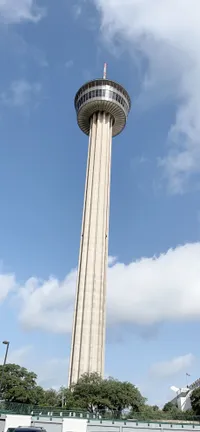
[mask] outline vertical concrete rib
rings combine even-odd
[[[107,179],[106,177],[105,198],[105,215],[106,213],[105,222],[105,228],[104,233],[105,239],[104,258],[103,263],[104,267],[102,271],[107,277],[108,258],[108,251],[109,229],[109,225],[110,203],[110,194],[111,172],[111,163],[112,141],[112,123],[113,121],[110,115],[108,115],[107,140],[108,144],[106,148],[107,149],[106,166],[106,171]],[[101,328],[101,331],[99,344],[100,348],[99,353],[99,362],[101,365],[101,373],[104,377],[104,372],[105,354],[104,349],[105,345],[106,323],[106,286],[107,278],[105,276],[104,280],[101,298],[101,304],[100,311],[101,311],[99,327]]]
[[[112,135],[112,124],[111,115],[100,112],[93,115],[91,120],[89,144],[85,193],[79,261],[77,284],[77,291],[74,318],[72,340],[72,346],[70,362],[69,385],[76,382],[83,373],[87,373],[97,372],[102,375],[104,370],[105,321],[106,274],[107,270],[108,240],[109,208],[110,186],[111,147]]]

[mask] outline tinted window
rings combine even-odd
[[[41,432],[39,431],[43,432],[46,432],[45,429],[32,427],[22,427],[14,429],[15,432]]]
[[[128,107],[126,102],[124,98],[120,95],[117,93],[110,90],[106,92],[106,90],[104,89],[98,89],[90,91],[79,98],[76,105],[77,106],[77,110],[79,109],[81,105],[89,99],[92,99],[98,97],[107,97],[112,100],[116,101],[124,107],[128,112]]]

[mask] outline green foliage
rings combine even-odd
[[[64,408],[66,410],[76,410],[81,411],[85,408],[83,408],[83,403],[79,398],[75,398],[73,393],[70,389],[62,387],[59,391],[59,406]]]
[[[51,389],[45,391],[42,387],[38,386],[36,382],[37,378],[37,374],[30,372],[25,368],[18,365],[12,364],[6,364],[4,368],[4,372],[1,383],[1,398],[7,402],[21,403],[28,404],[44,406],[58,406],[58,395],[55,390]],[[0,366],[0,378],[2,373],[2,366]]]
[[[27,403],[34,403],[35,397],[35,391],[37,387],[36,381],[37,375],[32,372],[28,372],[26,368],[13,364],[6,364],[4,368],[4,373],[2,378],[1,387],[1,397],[7,401]],[[0,376],[2,376],[2,370],[3,366],[0,366]]]
[[[163,410],[165,412],[167,412],[172,410],[173,408],[174,410],[174,404],[172,402],[168,402],[164,405]]]
[[[191,403],[192,407],[193,410],[196,415],[200,415],[200,387],[193,390],[193,391],[190,398],[191,399]]]
[[[90,375],[86,374],[81,377],[77,384],[72,387],[71,397],[73,398],[75,405],[90,412],[97,413],[99,412],[104,413],[110,411],[117,417],[121,415],[123,410],[127,408],[131,408],[135,411],[139,412],[140,407],[144,405],[145,400],[142,396],[137,388],[132,384],[128,382],[121,382],[112,378],[110,378],[103,380],[98,374],[94,373]]]
[[[144,405],[145,401],[138,389],[134,385],[129,382],[121,382],[112,378],[103,381],[103,389],[105,392],[105,394],[109,401],[109,406],[107,407],[120,414],[121,414],[123,410],[131,408],[135,412],[139,412]]]
[[[54,389],[49,389],[45,391],[44,392],[44,401],[43,405],[48,406],[55,407],[59,406],[59,396],[58,392]]]
[[[72,387],[72,391],[75,403],[84,409],[90,412],[94,412],[102,408],[103,405],[102,400],[103,399],[102,394],[102,384],[103,380],[101,378],[98,374],[95,373],[90,375],[88,374],[83,375],[76,384]]]
[[[157,407],[156,408],[148,405],[143,405],[145,406],[142,406],[140,411],[137,413],[132,410],[131,411],[128,416],[129,419],[133,419],[136,418],[139,420],[145,420],[143,421],[152,420],[159,420],[163,418],[164,417],[163,413],[164,412]]]
[[[38,386],[36,386],[32,391],[32,395],[31,402],[35,405],[41,405],[41,406],[45,404],[45,391],[42,387]]]
[[[154,412],[157,411],[159,411],[159,407],[157,405],[153,405],[152,408]]]
[[[20,413],[30,413],[33,409],[46,412],[52,411],[57,412],[71,410],[85,412],[98,415],[107,418],[122,418],[144,420],[148,421],[153,420],[194,420],[194,415],[200,415],[200,388],[193,391],[191,398],[193,412],[192,410],[185,413],[181,412],[175,405],[170,402],[166,403],[162,411],[157,405],[151,406],[146,404],[146,400],[135,386],[129,382],[121,382],[112,378],[102,379],[98,374],[94,373],[90,375],[86,374],[81,377],[77,384],[73,385],[71,389],[61,387],[59,391],[52,389],[45,390],[41,387],[37,385],[37,377],[35,373],[31,372],[24,368],[14,364],[6,364],[2,377],[2,366],[0,366],[1,392],[1,399],[4,400],[3,405],[5,409],[12,406],[13,410],[20,408]]]

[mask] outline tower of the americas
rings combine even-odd
[[[112,138],[120,133],[124,129],[131,104],[130,98],[126,90],[116,82],[107,79],[105,63],[103,78],[94,80],[85,84],[80,88],[75,97],[75,106],[78,124],[81,130],[89,136],[89,143],[85,189],[82,224],[75,305],[69,373],[69,386],[76,382],[83,374],[96,372],[100,375],[104,376],[105,338],[106,292],[106,277],[108,261],[109,210],[110,198],[110,185]]]

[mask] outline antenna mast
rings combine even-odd
[[[103,75],[103,79],[106,79],[107,77],[107,63],[104,63],[104,68]]]

